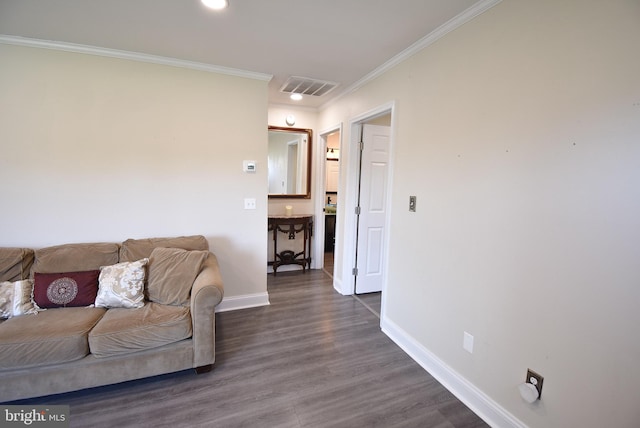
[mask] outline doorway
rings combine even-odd
[[[388,208],[391,120],[390,113],[377,119],[363,124],[361,128],[362,136],[360,167],[360,178],[358,199],[359,213],[357,217],[356,267],[357,271],[354,280],[354,297],[380,319],[382,303],[382,293],[386,261],[387,234],[386,230],[388,223]]]
[[[387,206],[390,152],[390,114],[377,119],[377,124],[389,120],[389,125],[375,125],[368,122],[361,125],[359,176],[356,215],[356,230],[355,275],[355,294],[364,294],[382,292],[384,255],[386,246],[386,231],[388,216]]]
[[[333,278],[335,265],[335,242],[338,212],[339,170],[340,172],[340,129],[326,135],[325,139],[326,143],[324,201],[324,268],[325,272]]]
[[[338,235],[338,260],[342,261],[341,269],[335,272],[341,276],[339,283],[334,280],[334,286],[341,294],[352,295],[380,314],[381,319],[384,315],[384,291],[386,287],[388,251],[389,209],[391,198],[391,179],[392,175],[394,103],[391,102],[352,119],[349,126],[350,134],[344,147],[347,157],[342,167],[346,184],[341,187],[344,191],[343,203],[345,212],[343,218],[342,229]],[[366,221],[362,220],[363,208],[360,203],[362,200],[361,185],[370,186],[366,183],[361,183],[361,169],[360,142],[364,144],[363,150],[367,150],[366,142],[361,139],[366,124],[384,127],[388,133],[385,165],[378,164],[372,167],[376,169],[374,189],[384,185],[385,195],[373,194],[377,207],[383,214],[378,227],[366,231]],[[372,291],[375,289],[363,289],[359,276],[363,271],[376,272],[380,291]],[[363,233],[377,241],[377,245],[368,247],[377,251],[358,249],[358,242]],[[366,251],[371,251],[372,259],[366,258]],[[355,214],[359,208],[361,214]],[[371,299],[372,303],[365,301]]]

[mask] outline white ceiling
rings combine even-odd
[[[230,0],[230,8],[219,13],[206,9],[199,0],[0,0],[0,34],[92,46],[147,54],[273,75],[269,85],[269,103],[316,107],[323,105],[448,21],[482,1],[468,0]],[[333,91],[321,97],[306,96],[301,102],[295,102],[279,91],[288,76],[299,76],[338,82],[339,86]]]

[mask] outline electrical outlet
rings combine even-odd
[[[244,209],[247,210],[255,210],[256,208],[256,199],[254,198],[245,198],[244,201]]]
[[[534,385],[538,391],[538,399],[540,399],[542,390],[543,382],[544,378],[541,375],[530,369],[528,369],[527,372],[526,383],[530,383]]]
[[[474,338],[472,335],[465,331],[463,335],[463,349],[470,353],[473,353]]]

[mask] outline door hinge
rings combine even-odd
[[[352,275],[357,276],[358,274],[358,268],[356,267],[355,266],[352,270]]]
[[[357,144],[359,144],[359,150],[362,151],[364,150],[364,143],[365,142],[361,141]]]
[[[361,213],[361,208],[362,207],[359,206],[355,207],[355,213],[356,215],[360,215]]]

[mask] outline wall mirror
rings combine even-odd
[[[312,131],[309,129],[268,126],[268,177],[269,187],[268,194],[269,198],[304,198],[309,199],[311,195],[311,155]]]

